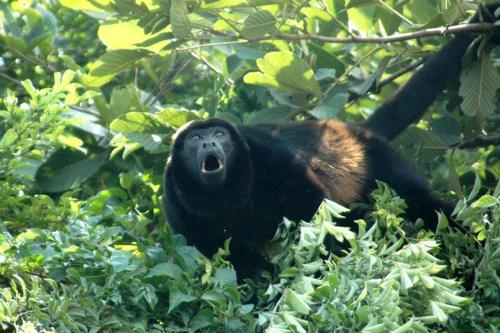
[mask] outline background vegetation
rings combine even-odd
[[[268,256],[276,265],[277,275],[265,274],[262,281],[239,284],[222,248],[214,258],[204,258],[179,235],[172,235],[161,213],[161,178],[173,131],[189,120],[214,116],[243,123],[334,118],[355,123],[365,118],[411,76],[410,72],[448,40],[431,29],[459,24],[476,11],[479,1],[457,0],[289,0],[64,0],[58,1],[0,0],[0,332],[323,332],[497,332],[500,325],[499,293],[500,243],[500,152],[497,146],[500,120],[496,92],[499,86],[498,53],[479,38],[465,60],[461,80],[450,85],[420,123],[400,136],[394,144],[420,167],[437,191],[457,203],[455,225],[442,217],[437,231],[405,232],[412,223],[400,217],[405,205],[384,183],[374,194],[374,211],[366,221],[358,221],[359,232],[334,225],[345,209],[326,201],[312,222],[285,221],[276,236]],[[322,243],[327,234],[349,242],[352,247],[341,256],[329,254]],[[425,30],[436,36],[418,39],[410,35],[397,42],[380,43],[389,36]],[[380,38],[368,43],[356,43],[364,36]]]

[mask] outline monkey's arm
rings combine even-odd
[[[461,34],[452,39],[436,54],[432,57],[411,77],[409,81],[379,107],[371,117],[361,124],[364,127],[370,129],[388,140],[392,140],[411,124],[417,122],[423,115],[449,82],[458,78],[461,71],[461,60],[469,46],[477,35],[471,34]],[[494,22],[494,13],[500,4],[486,6],[486,10],[482,10],[481,16],[485,22]],[[494,29],[492,41],[496,44],[500,44],[500,26]],[[469,22],[479,22],[479,16],[477,13]]]

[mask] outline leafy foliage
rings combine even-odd
[[[341,38],[353,35],[381,36],[458,23],[476,10],[476,1],[298,1],[257,0],[247,1],[66,0],[62,1],[0,1],[0,331],[13,332],[372,332],[405,331],[494,332],[500,325],[499,293],[500,167],[498,146],[461,150],[451,147],[482,134],[495,134],[499,125],[497,95],[498,85],[497,50],[490,51],[480,36],[471,50],[459,83],[453,83],[417,127],[410,128],[395,142],[401,151],[420,165],[436,189],[457,202],[453,222],[442,216],[437,231],[425,231],[403,219],[404,202],[383,183],[374,194],[374,210],[352,230],[338,225],[346,209],[326,200],[312,221],[284,221],[265,253],[275,266],[275,276],[265,272],[260,281],[239,283],[227,259],[227,246],[212,258],[204,258],[179,235],[173,235],[165,222],[160,207],[162,172],[173,132],[189,120],[216,116],[235,122],[255,122],[337,118],[348,121],[363,120],[408,77],[407,67],[432,54],[445,38],[414,40],[377,46],[373,44],[334,44],[301,37],[307,34]],[[326,250],[325,242],[350,246],[333,253]]]

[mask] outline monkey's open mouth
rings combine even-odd
[[[213,154],[209,154],[204,160],[202,164],[202,172],[206,173],[209,172],[213,172],[223,168],[223,161],[214,155]]]

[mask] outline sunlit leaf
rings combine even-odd
[[[103,6],[106,6],[110,4],[111,0],[60,0],[59,2],[64,6],[76,10],[102,11],[103,11]]]
[[[244,37],[249,39],[253,39],[265,36],[265,35],[274,31],[274,27],[276,20],[274,16],[268,11],[263,10],[251,14],[245,19],[241,33]]]
[[[179,39],[187,39],[191,37],[191,25],[190,21],[188,17],[188,12],[186,4],[184,0],[171,0],[170,14],[172,31],[175,37]]]
[[[463,98],[461,105],[462,110],[469,116],[479,115],[483,117],[492,113],[493,113],[496,107],[495,100],[495,93],[500,87],[500,76],[492,64],[487,57],[483,55],[479,60],[466,67],[462,72],[460,78],[461,85],[460,83],[459,93]]]
[[[90,74],[92,76],[105,76],[118,73],[123,70],[129,69],[139,60],[151,54],[149,51],[143,50],[113,50],[106,53],[97,60],[92,67]]]
[[[308,297],[304,295],[300,295],[295,292],[292,290],[288,290],[287,293],[286,300],[289,305],[296,311],[302,314],[303,314],[307,315],[311,310],[311,309],[308,303],[309,303]]]
[[[320,88],[318,83],[314,79],[314,74],[311,68],[306,62],[290,52],[270,52],[265,55],[263,59],[257,59],[257,65],[262,72],[253,72],[249,73],[244,76],[244,81],[249,84],[260,85],[292,93],[297,92],[305,93],[320,94]]]
[[[153,52],[158,52],[170,42],[165,38],[163,30],[152,34],[146,34],[142,28],[138,24],[138,20],[130,20],[128,21],[123,21],[103,24],[99,26],[98,34],[99,38],[108,49],[108,50],[131,49],[136,49],[141,48],[149,50]],[[153,44],[150,41],[149,45],[145,45],[146,41],[154,40]]]

